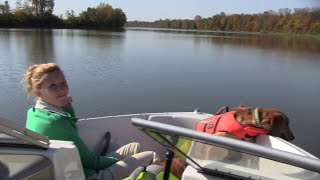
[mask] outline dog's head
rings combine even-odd
[[[281,112],[277,109],[273,108],[263,108],[257,107],[258,111],[261,122],[261,125],[263,129],[268,130],[270,135],[274,136],[279,137],[285,140],[290,141],[294,139],[294,136],[292,132],[289,127],[289,120],[286,115]],[[249,107],[242,105],[241,105],[235,109],[237,109],[237,111],[246,111],[248,115],[252,115],[252,113],[253,109]]]
[[[260,115],[261,119],[261,125],[264,129],[268,130],[270,135],[274,136],[279,137],[285,140],[290,141],[294,139],[294,136],[289,127],[289,120],[286,115],[285,115],[277,109],[273,108],[258,108],[258,111]]]

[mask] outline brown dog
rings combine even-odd
[[[182,175],[185,169],[188,165],[187,163],[180,158],[178,157],[174,157],[172,160],[171,166],[170,170],[172,174],[173,174],[179,179],[183,178],[182,177]],[[160,165],[165,167],[166,163],[166,161],[164,161],[159,164]]]
[[[273,108],[262,108],[258,107],[256,108],[258,113],[257,115],[260,122],[257,122],[254,117],[254,110],[251,108],[244,105],[241,105],[234,109],[232,110],[236,111],[235,113],[235,118],[239,124],[244,125],[253,125],[261,128],[268,131],[269,132],[268,134],[272,136],[279,137],[285,140],[290,141],[294,139],[294,136],[289,127],[289,120],[286,115],[285,115],[277,109]],[[228,137],[236,139],[238,139],[250,142],[255,142],[255,138],[241,138],[227,132],[216,132],[215,135]]]
[[[234,117],[239,124],[244,125],[252,125],[259,128],[263,129],[269,132],[268,134],[274,136],[279,137],[285,140],[290,141],[294,139],[294,136],[289,127],[289,120],[286,115],[285,115],[277,109],[273,108],[263,108],[257,107],[256,110],[253,109],[244,105],[240,105],[232,110],[235,111]],[[199,143],[195,149],[199,149],[198,155],[203,157],[196,157],[199,158],[214,158],[211,156],[217,156],[218,147],[214,147],[211,149],[206,145]],[[172,160],[171,172],[177,176],[180,179],[187,164],[186,162],[177,157]],[[245,141],[254,143],[256,138],[247,138],[239,137],[235,135],[228,132],[217,132],[213,135],[228,137]],[[227,160],[236,161],[242,158],[240,154],[233,151],[227,151],[225,157],[221,157],[222,159]],[[249,162],[248,166],[254,165],[258,168],[256,163]],[[255,160],[250,157],[246,160],[252,161]],[[219,149],[223,152],[222,148]]]

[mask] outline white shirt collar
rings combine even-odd
[[[66,114],[59,109],[43,101],[39,100],[38,99],[35,105],[35,108],[41,109],[49,111],[58,113],[65,116]]]

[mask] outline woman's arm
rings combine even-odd
[[[96,155],[95,153],[90,150],[80,137],[77,132],[73,132],[66,129],[65,129],[56,134],[55,132],[55,138],[53,139],[57,139],[73,141],[76,146],[78,149],[82,163],[84,168],[95,169],[97,170],[104,169],[114,164],[119,161],[119,159],[112,157],[108,157]]]
[[[77,135],[73,137],[73,141],[77,147],[79,151],[80,155],[83,165],[85,168],[100,169],[104,169],[114,164],[119,161],[119,159],[112,157],[108,157],[96,155],[95,153],[91,151],[79,136],[78,133]]]

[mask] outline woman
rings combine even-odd
[[[29,96],[32,92],[37,98],[36,104],[28,110],[26,126],[29,129],[46,136],[54,140],[60,140],[73,141],[79,151],[85,175],[88,179],[122,179],[130,175],[133,170],[140,166],[146,166],[156,161],[155,152],[149,151],[138,153],[141,146],[137,143],[131,143],[122,147],[111,155],[109,156],[99,156],[90,151],[86,145],[79,136],[76,125],[77,119],[73,110],[67,82],[65,78],[64,74],[57,64],[53,63],[49,63],[47,64],[39,64],[30,66],[24,76],[26,90]]]

